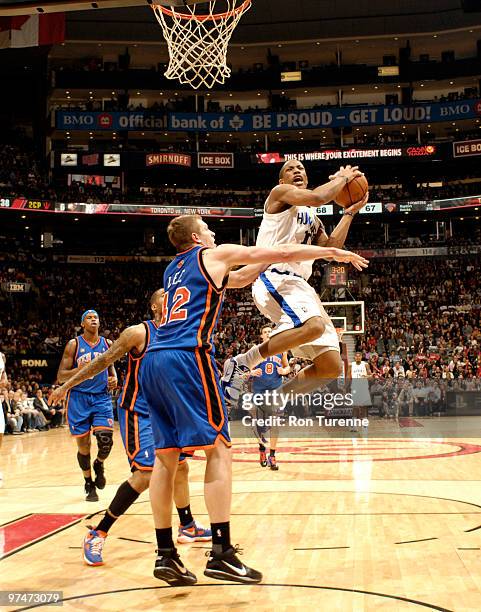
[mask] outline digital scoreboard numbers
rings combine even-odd
[[[331,263],[326,266],[325,270],[325,274],[326,284],[331,287],[346,287],[348,283],[348,266],[344,264],[335,264]]]

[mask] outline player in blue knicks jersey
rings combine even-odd
[[[144,359],[141,374],[141,385],[150,408],[156,455],[150,486],[150,492],[158,549],[153,575],[173,585],[188,585],[196,582],[196,577],[184,567],[173,544],[171,515],[173,494],[173,482],[180,452],[201,449],[207,454],[204,494],[211,523],[212,549],[204,574],[212,578],[247,583],[257,583],[263,578],[259,572],[248,567],[239,559],[230,541],[231,469],[231,458],[228,418],[215,360],[212,339],[221,310],[224,291],[228,286],[235,286],[233,267],[245,264],[256,265],[260,273],[266,264],[277,262],[304,261],[322,258],[344,261],[359,260],[359,256],[339,249],[302,245],[286,245],[270,248],[241,246],[230,244],[215,246],[215,235],[198,215],[185,215],[172,220],[167,229],[169,239],[178,253],[164,273],[165,293],[159,330]]]
[[[70,432],[76,440],[78,448],[77,459],[85,480],[86,501],[98,501],[96,488],[103,489],[106,483],[103,464],[109,455],[113,444],[113,411],[110,390],[115,389],[117,385],[117,377],[114,367],[110,366],[109,370],[96,375],[78,385],[70,391],[66,401],[66,409]],[[81,317],[82,335],[70,340],[66,345],[57,375],[58,382],[63,383],[97,357],[108,350],[112,342],[99,335],[99,316],[95,310],[86,310]],[[96,436],[98,451],[93,467],[96,476],[95,483],[92,479],[90,451],[91,445],[91,431]]]
[[[283,376],[287,376],[290,372],[290,368],[286,352],[278,355],[271,356],[262,362],[254,369],[250,373],[252,380],[252,394],[258,394],[265,395],[272,391],[280,388],[283,383]],[[271,470],[278,471],[278,467],[275,454],[278,436],[278,428],[272,427],[269,428],[256,425],[254,431],[259,441],[260,465],[264,467],[268,466]],[[261,328],[260,335],[261,342],[267,342],[272,334],[272,326],[266,325]],[[260,406],[257,409],[256,419],[265,419],[270,415],[264,407]],[[266,437],[268,431],[269,433],[269,457],[266,456]]]
[[[160,289],[152,294],[149,306],[155,318],[126,328],[108,350],[80,370],[64,384],[53,392],[49,401],[54,404],[62,400],[73,387],[102,372],[127,353],[128,359],[128,368],[118,403],[119,422],[122,439],[132,472],[130,478],[121,484],[105,515],[95,527],[91,527],[83,542],[83,560],[90,565],[103,565],[102,553],[109,530],[118,518],[125,513],[128,509],[149,486],[150,478],[154,463],[155,453],[149,410],[139,382],[139,374],[144,356],[154,337],[160,321],[162,303],[164,291]],[[211,540],[211,533],[194,520],[190,507],[190,500],[187,457],[193,454],[180,454],[174,485],[174,498],[180,521],[177,539],[178,543],[188,543]]]

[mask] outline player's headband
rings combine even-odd
[[[99,316],[96,310],[92,309],[88,309],[82,314],[81,318],[81,322],[83,322],[86,316],[90,314],[94,314],[98,316],[97,317]]]

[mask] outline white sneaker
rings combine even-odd
[[[232,401],[236,401],[238,400],[245,383],[245,375],[249,372],[249,368],[243,365],[239,365],[235,357],[229,359],[224,363],[223,374],[221,381],[221,385],[227,400]]]

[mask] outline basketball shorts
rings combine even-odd
[[[150,416],[141,414],[134,411],[129,411],[118,408],[120,431],[123,444],[126,451],[132,473],[137,470],[148,471],[152,471],[154,465],[155,455],[155,450]],[[179,454],[179,464],[184,462],[188,458],[193,456],[193,452]]]
[[[291,329],[299,327],[308,320],[314,317],[320,317],[325,324],[324,333],[318,338],[291,350],[294,356],[312,360],[325,352],[333,350],[339,352],[339,341],[335,327],[324,309],[316,292],[302,277],[289,272],[281,272],[270,269],[260,275],[253,285],[252,293],[255,304],[262,314],[273,322],[276,326],[272,335]]]
[[[109,393],[87,393],[76,391],[72,388],[67,397],[66,410],[70,432],[73,436],[78,437],[87,435],[91,430],[104,429],[113,430],[114,418],[111,397]]]
[[[174,349],[166,349],[146,353],[140,373],[140,382],[144,396],[149,406],[155,448],[159,450],[171,450],[188,451],[211,447],[220,439],[228,446],[231,446],[228,428],[228,417],[214,357],[203,349],[193,351]]]
[[[370,406],[372,403],[369,387],[369,383],[367,379],[363,378],[354,378],[351,382],[351,391],[353,398],[353,405],[357,407],[361,407]]]

